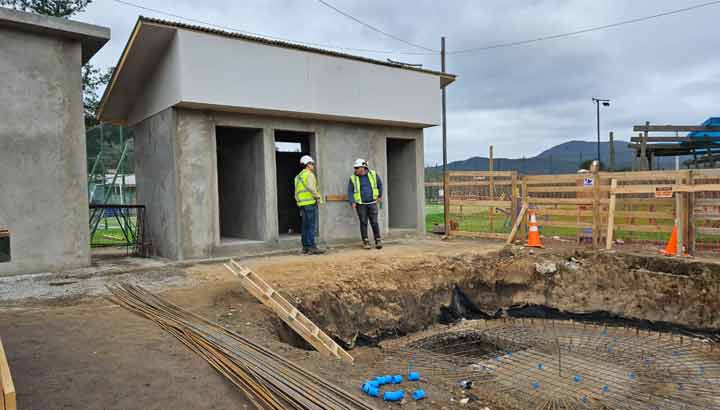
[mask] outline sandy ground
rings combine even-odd
[[[383,356],[377,348],[355,348],[356,364],[353,368],[328,359],[316,352],[298,349],[281,342],[269,322],[274,316],[249,295],[220,264],[204,264],[183,268],[152,267],[127,274],[110,274],[99,277],[82,275],[62,280],[42,277],[25,283],[21,277],[13,279],[29,296],[25,298],[0,298],[0,336],[5,345],[18,393],[18,409],[50,409],[224,409],[251,408],[243,395],[202,360],[149,321],[124,310],[105,298],[104,283],[125,279],[152,288],[179,305],[223,324],[353,391],[357,391],[361,381],[380,372],[398,372],[404,369],[377,368]],[[401,260],[469,252],[486,253],[500,248],[500,243],[421,241],[388,246],[381,251],[356,249],[336,251],[324,256],[281,256],[248,260],[247,264],[272,284],[283,290],[321,288],[327,283],[344,281],[353,275],[363,275],[380,265],[389,266]],[[422,402],[404,404],[405,408],[454,408],[458,404],[450,399],[458,393],[451,391],[436,391],[427,385],[430,398]],[[3,281],[5,296],[12,292],[13,283]],[[390,408],[381,401],[366,399],[377,408]],[[62,290],[72,286],[70,293]]]

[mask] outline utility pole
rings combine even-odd
[[[446,109],[446,89],[444,85],[441,86],[442,96],[442,126],[443,148],[443,190],[444,212],[444,235],[447,237],[450,233],[449,208],[449,196],[447,168],[447,132]],[[441,39],[441,70],[444,74],[446,71],[446,63],[445,38],[444,35]]]
[[[608,163],[609,167],[608,166],[609,171],[614,171],[615,165],[615,158],[614,137],[614,132],[610,131],[612,132],[609,132],[609,165]]]

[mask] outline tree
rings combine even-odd
[[[104,71],[88,63],[82,67],[83,100],[85,123],[87,129],[98,124],[96,116],[100,103],[100,89],[108,84],[114,70],[114,66]]]
[[[57,17],[67,18],[80,12],[84,11],[87,6],[93,1],[91,0],[0,0],[0,6],[4,6],[27,12],[33,12],[39,14]]]

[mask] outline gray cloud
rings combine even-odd
[[[448,89],[448,114],[449,156],[451,160],[487,154],[488,144],[494,144],[497,157],[531,156],[566,139],[595,139],[595,108],[590,99],[594,96],[613,99],[612,106],[602,110],[603,135],[614,129],[617,138],[630,137],[632,125],[645,122],[696,124],[715,114],[720,102],[720,59],[717,55],[720,37],[716,34],[720,5],[632,25],[528,45],[448,57],[448,70],[459,75],[459,80]],[[464,1],[458,0],[434,1],[331,0],[334,5],[372,24],[407,40],[438,49],[440,35],[446,35],[450,50],[521,40],[599,25],[697,4],[700,0],[613,0],[590,2],[584,0]],[[304,41],[361,48],[404,51],[421,51],[378,34],[342,16],[312,0],[207,0],[199,4],[188,0],[135,0],[145,6],[249,31]],[[169,19],[173,18],[124,6],[110,0],[97,0],[76,19],[112,27],[113,39],[92,61],[105,67],[115,64],[139,14]],[[439,69],[439,56],[359,54],[371,57],[421,63],[430,68]],[[426,130],[426,162],[441,161],[440,128]]]

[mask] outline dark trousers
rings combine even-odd
[[[317,222],[317,205],[300,206],[301,224],[301,239],[303,248],[306,249],[316,248],[315,236],[317,227],[316,220]]]
[[[378,208],[377,203],[372,203],[370,204],[357,204],[356,208],[360,223],[360,231],[363,241],[368,240],[368,222],[369,220],[373,233],[374,238],[377,242],[381,238],[380,230],[378,222]]]

